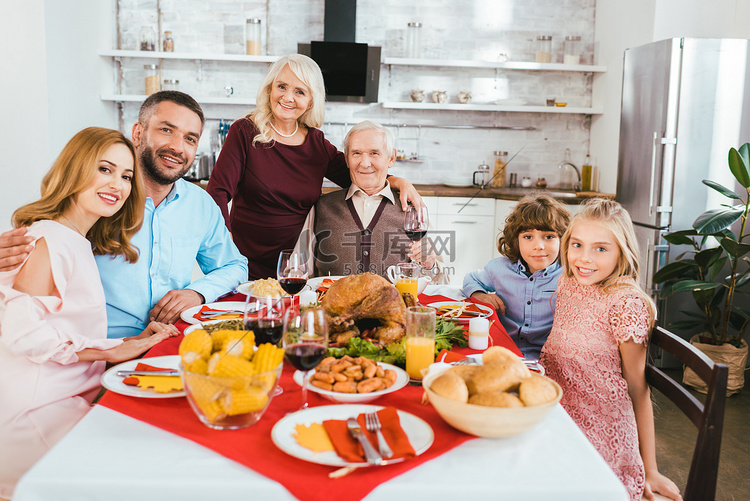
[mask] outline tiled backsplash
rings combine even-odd
[[[507,170],[535,178],[544,176],[552,187],[560,182],[559,164],[567,147],[571,149],[573,163],[580,165],[588,150],[590,121],[589,115],[384,109],[380,104],[327,103],[325,132],[330,141],[340,146],[348,125],[367,119],[387,124],[406,124],[392,129],[397,138],[397,147],[407,154],[418,153],[423,162],[397,163],[392,172],[418,183],[436,183],[464,178],[469,185],[472,173],[481,162],[494,163],[493,150],[505,150],[513,158]],[[496,61],[502,52],[513,61],[533,61],[537,34],[552,35],[552,62],[562,62],[562,42],[567,34],[582,36],[582,64],[593,64],[595,0],[437,0],[407,3],[400,0],[358,0],[356,41],[383,47],[383,57],[402,57],[406,25],[412,21],[421,21],[423,56],[428,58]],[[210,2],[194,0],[160,0],[162,30],[172,30],[176,52],[224,53],[224,26],[243,26],[246,18],[262,19],[264,53],[274,55],[296,52],[296,43],[323,39],[323,0],[226,0]],[[471,90],[474,104],[489,104],[499,100],[511,100],[531,105],[542,105],[548,96],[567,101],[569,106],[591,107],[591,73],[399,66],[381,66],[379,101],[407,101],[412,88],[447,90],[449,102],[456,103],[458,90]],[[170,61],[163,65],[161,77],[179,79],[180,89],[196,96],[224,97],[226,86],[232,86],[235,98],[253,99],[268,66],[261,63]],[[119,0],[120,49],[136,49],[141,26],[157,24],[157,1]],[[218,119],[235,119],[249,112],[249,106],[207,105],[203,107],[209,120],[200,149],[208,151]],[[144,59],[123,60],[123,93],[142,94]],[[417,125],[520,126],[536,130],[512,130],[428,128]],[[124,104],[124,127],[129,130],[137,115],[137,103]]]

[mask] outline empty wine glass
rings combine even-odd
[[[308,275],[307,255],[304,251],[292,250],[283,250],[280,254],[277,266],[277,278],[283,290],[291,295],[291,306],[294,307],[294,296],[306,286]]]
[[[307,396],[307,390],[311,369],[315,368],[326,355],[328,342],[328,326],[324,309],[318,307],[304,308],[300,310],[290,307],[285,313],[282,342],[285,352],[285,357],[296,369],[303,371],[302,400],[301,410],[308,407]]]

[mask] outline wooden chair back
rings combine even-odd
[[[726,365],[713,362],[708,356],[678,336],[657,325],[651,333],[650,343],[669,353],[694,371],[707,385],[707,393],[704,404],[692,395],[688,390],[649,361],[646,367],[646,376],[648,383],[669,398],[692,422],[698,429],[697,441],[693,454],[687,484],[684,490],[684,501],[706,501],[715,499],[720,450],[723,426],[728,370]]]

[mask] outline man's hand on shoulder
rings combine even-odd
[[[23,262],[31,251],[33,247],[29,244],[33,241],[33,237],[26,235],[28,228],[18,228],[0,234],[0,271],[9,271],[15,268]]]
[[[167,293],[153,308],[150,313],[150,320],[165,323],[173,323],[178,320],[181,312],[187,309],[204,303],[204,299],[202,295],[191,289],[182,289],[180,290],[173,290]]]

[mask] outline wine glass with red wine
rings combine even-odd
[[[274,345],[278,345],[281,340],[283,329],[283,320],[282,299],[278,298],[267,297],[265,298],[253,298],[251,307],[246,308],[245,319],[245,330],[253,330],[256,347],[268,343]],[[277,384],[274,389],[273,395],[277,396],[283,393],[283,389]]]
[[[291,306],[294,307],[294,295],[300,292],[306,286],[308,275],[307,256],[304,251],[290,250],[283,250],[280,254],[277,266],[277,278],[283,290],[291,295]]]
[[[286,359],[297,369],[304,373],[302,388],[302,405],[299,410],[307,408],[307,388],[311,371],[326,357],[328,341],[328,326],[324,309],[317,307],[303,307],[299,310],[289,307],[285,315],[282,342],[285,352]]]
[[[426,206],[422,206],[418,208],[411,204],[410,203],[404,217],[404,229],[407,236],[411,241],[416,242],[421,240],[426,234],[428,229],[429,223],[428,211]]]

